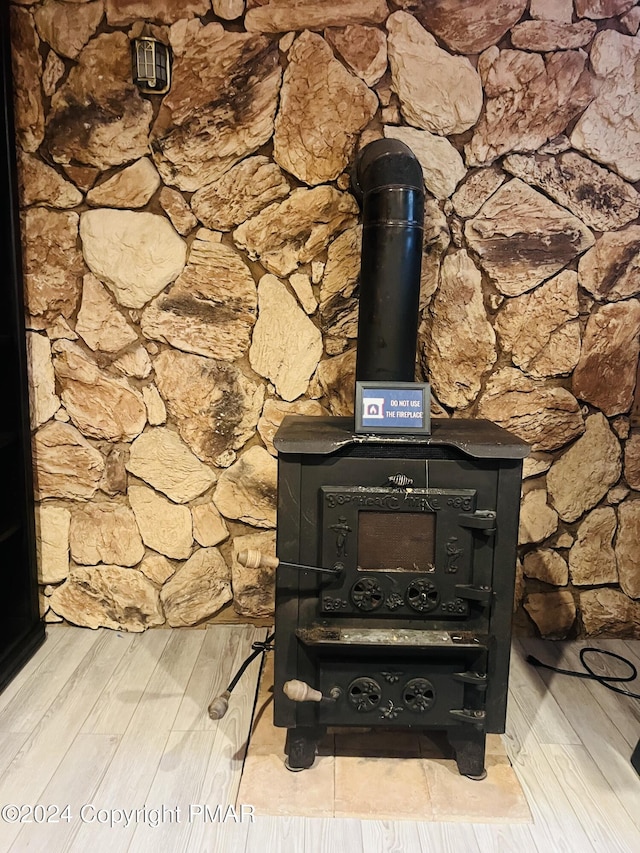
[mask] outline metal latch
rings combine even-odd
[[[458,516],[458,522],[460,526],[479,530],[488,535],[495,532],[496,528],[496,512],[492,510],[476,510],[475,512],[469,513],[460,513]]]
[[[450,715],[461,722],[474,725],[479,728],[483,728],[485,723],[486,714],[484,710],[458,709],[452,709],[448,711]]]
[[[485,604],[491,603],[492,593],[492,588],[487,586],[476,586],[469,584],[457,584],[455,587],[455,593],[460,598],[479,602]]]
[[[475,686],[479,689],[485,689],[487,685],[487,675],[484,673],[480,673],[472,671],[466,671],[464,672],[454,673],[452,677],[457,681]]]

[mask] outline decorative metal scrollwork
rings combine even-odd
[[[375,578],[365,577],[358,580],[351,589],[350,594],[351,600],[356,607],[364,611],[372,611],[378,608],[383,604],[385,596],[381,586]]]
[[[382,690],[378,682],[372,678],[364,677],[359,677],[350,683],[347,691],[348,701],[359,712],[367,712],[373,710],[379,706],[382,696]]]
[[[403,674],[402,672],[386,671],[382,671],[381,673],[384,679],[389,683],[394,683],[398,682],[400,678]]]
[[[397,715],[405,709],[401,706],[395,706],[392,700],[388,700],[388,704],[385,708],[381,710],[380,717],[382,719],[396,719]]]
[[[457,496],[457,497],[448,498],[447,505],[457,509],[461,509],[465,511],[471,511],[473,504],[471,496]]]
[[[323,609],[327,611],[334,611],[343,609],[347,607],[347,603],[346,599],[342,599],[338,597],[325,596],[322,600]]]
[[[401,473],[396,474],[388,477],[388,483],[394,488],[401,489],[405,489],[408,487],[413,485],[414,480],[411,478]]]
[[[464,554],[464,549],[458,546],[458,538],[454,536],[450,536],[446,544],[447,561],[446,568],[446,573],[456,573],[459,567],[457,564],[458,559]]]
[[[385,604],[388,609],[392,610],[396,609],[404,603],[404,600],[400,594],[396,592],[392,592],[386,599]]]
[[[405,706],[413,712],[422,713],[430,709],[435,704],[436,692],[434,686],[428,679],[422,678],[414,678],[407,682],[404,687],[402,696]]]
[[[419,612],[428,612],[436,608],[440,600],[440,596],[437,587],[432,582],[425,579],[420,578],[411,582],[407,588],[405,597],[408,605],[413,609]]]
[[[339,557],[347,557],[347,548],[349,533],[351,533],[352,529],[348,524],[345,516],[339,516],[338,521],[328,528],[336,533],[336,556]]]

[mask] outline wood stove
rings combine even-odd
[[[435,420],[431,436],[411,439],[355,435],[349,419],[286,418],[276,438],[279,460],[277,552],[281,562],[276,578],[275,725],[287,727],[288,766],[294,769],[312,765],[317,743],[327,726],[385,726],[446,730],[462,774],[481,778],[484,772],[484,744],[486,732],[504,732],[522,459],[528,447],[488,421]],[[320,701],[294,701],[285,694],[287,682],[301,681],[323,694]],[[303,566],[326,568],[334,572],[318,572]]]
[[[522,461],[529,447],[491,422],[460,419],[434,420],[429,435],[355,430],[353,418],[286,417],[274,439],[278,454],[278,498],[274,713],[275,725],[287,728],[287,767],[296,771],[313,765],[317,744],[327,727],[363,726],[385,728],[445,729],[461,774],[483,779],[486,732],[504,732]],[[364,148],[356,164],[354,187],[363,200],[363,238],[357,380],[409,383],[414,379],[424,195],[421,169],[409,148],[394,140],[380,140]]]

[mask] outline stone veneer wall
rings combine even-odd
[[[520,628],[558,637],[579,633],[640,637],[640,396],[636,387],[640,323],[640,126],[640,8],[628,0],[335,0],[208,0],[18,0],[12,4],[17,123],[43,610],[46,620],[140,631],[152,625],[191,625],[208,619],[231,601],[239,619],[271,613],[271,576],[242,570],[234,556],[244,546],[274,547],[276,468],[272,436],[284,413],[351,412],[359,259],[358,209],[349,191],[348,170],[358,146],[383,135],[407,141],[422,162],[428,195],[419,346],[420,371],[431,380],[440,416],[490,418],[531,442],[534,452],[525,465],[518,600]],[[174,85],[166,96],[142,96],[131,83],[130,38],[145,31],[172,45]]]

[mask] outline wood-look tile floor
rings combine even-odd
[[[135,635],[50,626],[47,641],[0,696],[0,850],[93,853],[112,851],[191,853],[300,853],[365,853],[467,853],[517,851],[524,853],[603,853],[640,850],[640,779],[628,761],[640,734],[640,702],[610,692],[600,685],[536,669],[524,662],[527,651],[566,668],[577,668],[580,643],[514,642],[507,730],[502,740],[530,807],[533,823],[486,823],[392,820],[378,813],[373,819],[268,816],[236,804],[256,693],[259,666],[254,663],[234,693],[228,715],[216,724],[206,716],[209,699],[221,692],[255,640],[263,638],[265,631],[248,626],[213,626],[206,629],[157,630]],[[591,644],[625,655],[640,667],[640,642],[598,641]],[[321,786],[321,767],[300,775]],[[264,785],[278,794],[273,774],[265,773]]]

